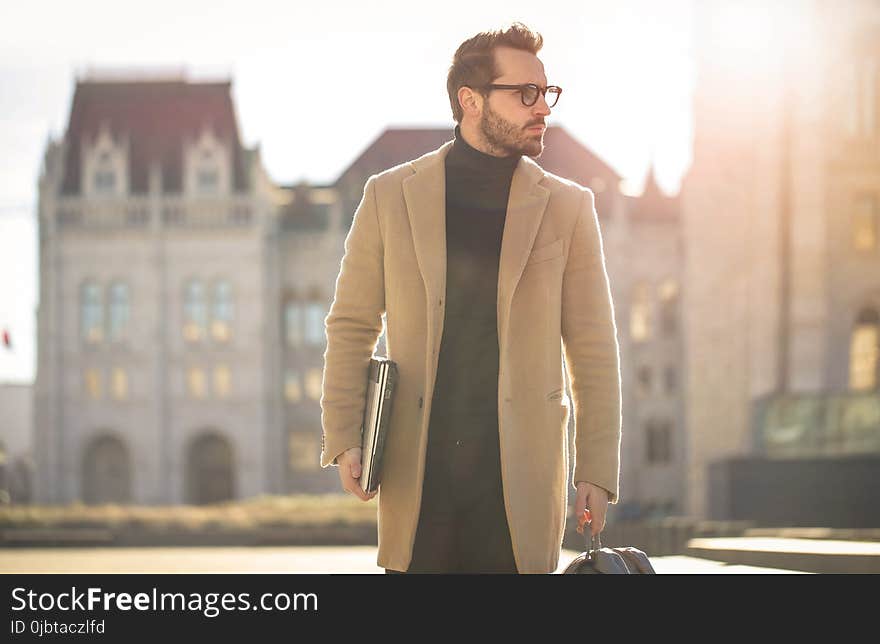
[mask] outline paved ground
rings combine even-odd
[[[727,538],[697,538],[689,540],[687,552],[689,556],[753,566],[782,566],[793,569],[818,573],[852,574],[857,573],[880,574],[880,542],[807,538],[755,537],[731,537]]]
[[[312,573],[316,574],[337,573],[385,573],[376,564],[376,547],[275,547],[259,548],[245,547],[147,548],[19,548],[0,550],[0,573]],[[789,574],[795,571],[726,564],[720,562],[684,556],[651,557],[656,571],[661,574],[729,574],[782,573]],[[560,558],[561,568],[577,555],[575,551],[563,550]]]
[[[880,542],[867,542],[843,540],[789,538],[764,537],[733,537],[729,538],[692,539],[688,546],[697,547],[710,547],[724,550],[728,549],[732,550],[743,549],[751,551],[832,555],[855,555],[880,557]]]

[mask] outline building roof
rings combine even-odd
[[[353,181],[356,188],[359,183],[362,188],[364,178],[400,164],[417,158],[428,152],[436,149],[454,137],[453,128],[402,128],[388,127],[340,174],[336,181],[336,186],[345,186]]]
[[[287,231],[310,232],[326,231],[330,224],[330,207],[328,203],[311,199],[315,190],[327,189],[329,187],[309,184],[305,182],[295,184],[279,186],[279,198],[278,213],[282,229]]]
[[[185,79],[136,80],[123,78],[119,80],[77,80],[65,139],[66,145],[62,194],[77,194],[80,186],[80,151],[83,138],[96,136],[105,122],[115,140],[129,139],[129,163],[130,191],[135,194],[147,192],[149,166],[155,160],[161,164],[163,192],[180,192],[183,184],[183,140],[197,138],[206,126],[210,127],[216,136],[231,144],[233,164],[233,190],[239,191],[247,189],[246,152],[242,147],[231,94],[231,81],[209,82],[191,82]]]
[[[353,182],[355,187],[362,186],[366,177],[414,159],[439,147],[454,137],[454,128],[388,128],[337,178],[337,185],[344,187]],[[562,126],[549,126],[545,134],[545,151],[535,161],[547,171],[589,187],[597,177],[601,177],[605,185],[617,187],[621,178],[616,172],[589,149],[575,139]]]
[[[663,193],[656,181],[653,162],[649,167],[643,191],[639,197],[627,197],[627,209],[630,219],[645,222],[674,222],[679,219],[681,208],[680,195],[668,196]]]

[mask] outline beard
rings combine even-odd
[[[497,155],[509,156],[514,155],[524,155],[532,157],[539,157],[543,151],[543,134],[531,133],[503,118],[488,105],[488,101],[484,101],[484,109],[478,125],[479,129],[491,152]]]

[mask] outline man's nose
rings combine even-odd
[[[540,115],[547,116],[551,114],[551,110],[547,102],[544,94],[540,94],[538,99],[533,107],[533,113],[536,117]]]

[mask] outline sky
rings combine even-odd
[[[11,332],[12,351],[0,347],[0,382],[31,382],[35,374],[35,325],[39,285],[36,217],[37,183],[46,141],[64,136],[76,79],[93,70],[183,70],[192,80],[229,79],[244,146],[259,145],[267,172],[277,183],[330,183],[388,127],[450,127],[454,126],[444,84],[454,49],[471,35],[518,20],[544,35],[545,45],[539,53],[549,83],[563,86],[563,95],[546,122],[563,127],[624,177],[626,193],[638,193],[652,159],[660,189],[675,194],[691,161],[693,88],[695,75],[692,28],[692,0],[465,1],[450,0],[434,5],[404,0],[345,1],[329,0],[301,5],[263,0],[126,3],[85,0],[67,3],[33,0],[4,6],[4,33],[0,43],[0,210],[0,329]]]

